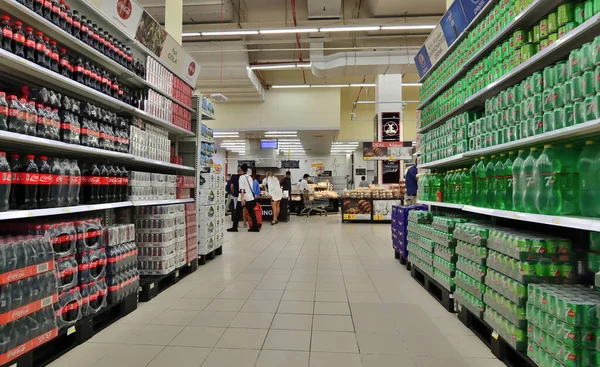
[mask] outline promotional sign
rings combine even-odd
[[[447,50],[449,46],[446,41],[442,28],[439,23],[432,31],[430,35],[425,42],[425,46],[431,61],[432,65],[435,65],[442,57]]]
[[[452,45],[468,25],[463,9],[459,1],[455,1],[444,15],[442,18],[440,23],[446,40],[446,45]]]
[[[344,198],[342,201],[342,210],[343,220],[371,220],[372,204],[371,199],[366,199]]]
[[[323,162],[318,161],[311,164],[311,168],[315,170],[315,174],[318,175],[323,173],[325,166]]]
[[[217,175],[221,174],[222,169],[222,165],[220,163],[216,163],[214,164],[213,165],[214,173],[218,174]]]
[[[283,160],[281,161],[282,167],[282,169],[299,169],[300,167],[300,161],[298,160]]]
[[[165,41],[168,35],[165,29],[148,13],[144,12],[138,25],[135,37],[136,39],[157,56],[161,55]]]
[[[363,142],[363,160],[367,161],[372,160],[394,161],[403,160],[412,160],[412,142],[407,141],[405,142]]]
[[[392,209],[393,205],[402,205],[402,200],[377,200],[373,199],[373,221],[391,221]]]
[[[382,162],[382,184],[398,184],[400,179],[401,167],[399,161],[393,161],[389,160],[391,161],[386,161]]]
[[[414,59],[416,67],[420,77],[424,75],[431,69],[432,65],[429,55],[425,46],[422,46],[418,53],[416,55]]]
[[[368,171],[364,168],[356,168],[355,171],[357,176],[366,176],[367,172]]]
[[[322,174],[320,175],[323,177],[332,177],[332,171],[330,170],[324,170]]]
[[[185,51],[181,46],[174,38],[167,34],[163,44],[161,47],[161,53],[159,55],[161,60],[179,73],[179,76],[187,82],[195,86],[200,71],[200,67],[194,59],[190,56]]]
[[[467,24],[470,24],[479,13],[483,10],[490,0],[459,0],[462,6],[465,17]]]
[[[382,112],[381,115],[382,122],[381,123],[381,140],[385,142],[398,142],[400,139],[400,112]]]
[[[138,29],[138,26],[145,10],[136,2],[131,0],[92,0],[90,3],[100,10],[107,18],[113,22],[122,30],[131,37],[134,38]]]

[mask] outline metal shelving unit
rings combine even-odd
[[[419,132],[424,133],[438,126],[445,121],[461,113],[474,108],[483,106],[485,100],[497,94],[508,87],[518,83],[535,72],[543,70],[547,66],[554,64],[554,63],[567,57],[570,51],[584,44],[593,40],[600,32],[600,14],[597,14],[571,31],[554,43],[519,65],[511,71],[497,80],[489,84],[483,89],[467,98],[464,102],[426,126],[421,128]]]

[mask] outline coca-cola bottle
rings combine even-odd
[[[89,184],[90,188],[89,189],[89,194],[87,202],[91,204],[96,204],[101,202],[100,194],[101,196],[102,178],[101,171],[97,164],[94,163],[88,170]]]
[[[34,155],[26,155],[26,162],[23,167],[24,178],[23,191],[24,195],[21,201],[19,201],[19,196],[17,196],[17,204],[20,209],[29,210],[36,209],[37,205],[37,192],[39,181],[39,173],[37,165],[34,160],[35,160]]]
[[[134,69],[133,68],[133,54],[130,47],[126,47],[126,67],[130,70]]]
[[[111,93],[110,95],[114,98],[119,98],[119,85],[117,77],[115,77],[117,76],[113,77],[111,85]]]
[[[25,30],[25,57],[28,61],[35,62],[36,62],[35,53],[36,45],[36,41],[33,32],[33,28],[28,26]]]
[[[75,37],[79,39],[81,39],[81,20],[79,16],[79,12],[77,10],[73,10],[72,17],[72,23],[71,34]]]
[[[71,171],[69,163],[67,159],[63,159],[60,163],[62,178],[62,182],[59,195],[59,201],[58,203],[59,207],[69,206],[69,195],[70,187],[69,189],[70,181]]]
[[[51,41],[50,42],[50,69],[55,72],[59,74],[59,62],[60,58],[59,53],[57,47],[57,42],[53,40]]]
[[[24,122],[20,118],[21,104],[16,95],[8,95],[8,112],[7,123],[8,131],[16,133],[25,134],[26,130],[26,126]]]
[[[35,46],[35,63],[43,67],[47,67],[45,56],[46,55],[45,50],[45,43],[43,37],[43,33],[38,31],[37,33],[36,31]]]
[[[75,62],[74,64],[73,71],[73,79],[77,82],[82,84],[86,84],[84,83],[85,75],[85,70],[83,62],[81,58],[82,57],[78,57]]]
[[[41,16],[45,15],[44,14],[44,0],[35,0],[33,9],[35,13]]]
[[[22,195],[22,190],[23,190],[21,182],[22,180],[22,167],[20,162],[20,158],[19,154],[11,154],[10,168],[11,174],[11,189],[9,195],[9,208],[15,210],[18,208],[17,197],[20,193]],[[19,189],[21,192],[18,193]]]
[[[90,66],[88,61],[86,60],[84,64],[84,73],[83,84],[86,86],[90,87],[92,86],[91,71]]]
[[[51,118],[53,127],[52,130],[52,139],[57,141],[60,140],[60,135],[61,123],[59,115],[59,112],[57,108],[55,108],[51,110]]]
[[[37,109],[37,114],[36,135],[37,137],[44,138],[48,139],[50,136],[49,132],[49,128],[47,118],[46,111],[41,103],[36,105]]]
[[[98,90],[100,87],[100,83],[98,83],[98,78],[96,66],[92,65],[90,67],[90,74],[91,72],[90,79],[90,83],[92,88]]]
[[[50,48],[50,40],[48,36],[43,36],[43,40],[45,44],[44,50],[45,56],[44,61],[45,59],[45,67],[49,69],[51,69],[52,50]]]
[[[10,167],[6,158],[6,152],[0,152],[0,212],[7,211],[9,208],[9,203],[11,187],[12,176],[11,172]],[[4,267],[6,258],[4,254],[3,255],[4,251],[0,251],[0,268]],[[0,288],[0,294],[2,291],[0,286]],[[0,299],[0,307],[2,303]],[[1,269],[5,271],[7,269]]]
[[[107,74],[106,70],[102,70],[101,73],[101,92],[106,94],[110,94],[111,90],[111,85],[108,73]]]
[[[12,52],[16,55],[24,58],[25,56],[24,52],[25,38],[21,21],[15,21],[13,28],[13,37]]]
[[[58,0],[51,0],[52,4],[52,8],[51,21],[56,25],[60,27],[60,6]]]
[[[5,51],[13,52],[12,50],[13,34],[12,28],[10,24],[10,17],[6,15],[3,15],[1,19],[2,29],[2,49],[7,50]]]
[[[128,197],[128,188],[129,174],[125,167],[126,166],[121,166],[120,170],[121,172],[122,191],[121,192],[121,201],[127,201]]]
[[[58,24],[61,29],[66,30],[66,22],[67,16],[65,2],[64,0],[60,0],[59,7],[59,24]]]
[[[107,168],[108,172],[109,183],[108,181],[107,196],[107,202],[114,202],[118,200],[116,200],[117,190],[117,179],[116,172],[113,166],[108,164]]]
[[[70,164],[70,171],[71,173],[69,181],[69,205],[74,206],[79,205],[79,196],[81,184],[81,172],[76,160],[72,160],[69,164]]]
[[[71,8],[69,5],[65,5],[66,13],[66,22],[64,30],[68,33],[70,34],[72,33],[73,19]]]
[[[36,106],[34,101],[28,101],[26,107],[27,105],[28,111],[28,115],[27,134],[32,136],[36,136],[37,126],[37,116],[38,118]]]
[[[88,188],[89,188],[88,181],[88,176],[89,174],[87,165],[85,163],[81,163],[80,166],[81,183],[80,187],[79,196],[79,203],[82,204],[86,204],[87,202],[87,198],[89,197]]]
[[[80,37],[81,41],[89,45],[89,34],[88,21],[85,15],[81,15],[80,26],[81,24],[81,30]]]
[[[98,46],[97,50],[101,53],[105,54],[106,41],[104,37],[104,29],[101,27],[99,27],[97,32],[98,36]]]
[[[114,57],[114,44],[113,37],[110,36],[108,32],[109,31],[105,31],[104,37],[106,41],[105,53],[109,58],[113,59]]]
[[[61,188],[62,186],[63,179],[60,162],[57,158],[52,159],[51,167],[52,183],[50,187],[49,204],[47,206],[51,208],[58,207]]]
[[[0,130],[4,131],[8,130],[8,105],[5,92],[0,91]]]
[[[43,15],[44,18],[49,21],[52,21],[52,5],[53,5],[51,0],[44,0]]]
[[[70,63],[68,57],[67,52],[65,48],[60,48],[59,55],[60,59],[59,66],[59,73],[64,76],[70,78],[71,78],[70,71]]]
[[[98,50],[99,47],[98,42],[99,44],[98,28],[97,24],[94,23],[93,22],[91,27],[90,28],[88,23],[88,29],[89,27],[92,31],[91,35],[92,37],[92,45],[91,45],[94,49]]]
[[[38,202],[39,208],[49,208],[50,202],[50,195],[52,182],[53,180],[50,167],[47,161],[47,156],[40,156],[40,160],[38,166],[39,174],[40,174],[39,178],[38,197]]]

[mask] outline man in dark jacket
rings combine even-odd
[[[281,180],[281,184],[282,190],[286,190],[288,191],[288,195],[291,194],[292,187],[291,176],[291,172],[289,171],[287,171],[284,178]]]
[[[227,184],[229,188],[230,195],[232,196],[232,200],[230,205],[230,209],[232,214],[232,222],[234,219],[234,215],[237,204],[239,192],[239,177],[242,172],[240,167],[238,167],[237,172],[237,174],[232,174],[231,178]]]

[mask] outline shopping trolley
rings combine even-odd
[[[318,213],[320,217],[324,214],[327,217],[327,211],[317,206],[321,202],[324,204],[328,204],[328,200],[324,200],[320,199],[315,200],[314,193],[309,191],[305,190],[303,194],[304,203],[304,207],[300,213],[300,216],[305,215],[310,216],[312,212]]]

